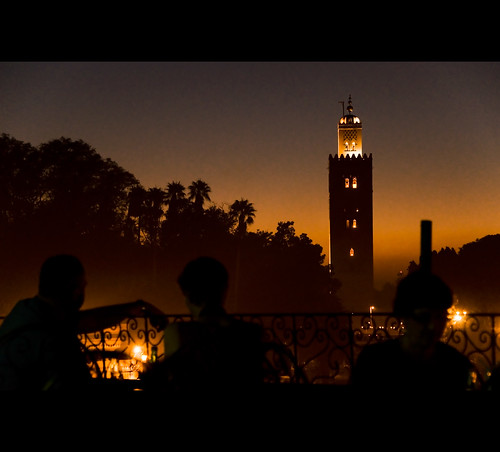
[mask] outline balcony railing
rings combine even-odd
[[[348,314],[338,313],[334,314],[243,314],[236,316],[247,321],[259,323],[263,328],[266,340],[277,344],[286,351],[286,364],[272,356],[271,361],[279,368],[280,382],[344,385],[349,382],[352,366],[362,348],[371,343],[404,334],[404,324],[400,319],[389,313],[364,313]],[[166,315],[161,318],[131,317],[105,329],[82,334],[80,338],[92,357],[92,367],[94,375],[109,379],[138,379],[148,363],[161,359],[163,355],[163,329],[165,325],[174,322],[191,321],[188,315]],[[500,364],[500,314],[469,314],[450,320],[442,339],[465,355],[475,365],[480,381],[486,381],[492,370]]]

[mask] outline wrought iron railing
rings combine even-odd
[[[338,385],[348,384],[353,364],[363,347],[371,343],[404,334],[404,323],[391,313],[373,313],[287,314],[239,314],[238,318],[262,325],[266,341],[278,345],[286,351],[288,369],[280,369],[280,381],[287,382]],[[93,375],[105,379],[138,379],[149,363],[162,359],[164,350],[163,328],[169,323],[191,321],[190,315],[165,315],[160,318],[144,316],[126,318],[110,327],[95,331],[82,333],[78,336],[88,352],[89,362]],[[471,313],[450,319],[442,339],[465,355],[475,365],[480,381],[486,381],[495,368],[500,367],[500,313]],[[277,359],[271,359],[278,367],[284,364]]]
[[[266,340],[281,345],[293,359],[289,366],[296,368],[282,370],[282,381],[340,385],[348,384],[353,364],[362,348],[371,343],[404,334],[404,324],[400,319],[389,313],[366,313],[348,314],[338,313],[334,314],[243,314],[236,316],[244,320],[260,324],[263,328]],[[188,315],[166,315],[161,326],[154,325],[148,317],[127,319],[112,327],[105,330],[82,334],[79,338],[93,357],[94,374],[107,378],[138,378],[146,363],[162,359],[164,346],[162,329],[167,323],[191,321]],[[500,314],[469,314],[449,321],[442,340],[458,349],[475,365],[480,379],[486,381],[491,371],[500,364]],[[300,372],[304,379],[295,378]]]

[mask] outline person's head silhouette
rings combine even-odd
[[[453,293],[447,284],[438,276],[429,272],[417,271],[410,274],[401,281],[397,288],[394,304],[394,314],[402,318],[405,325],[405,334],[402,339],[402,343],[407,350],[416,353],[424,353],[432,350],[433,346],[439,341],[447,324],[448,310],[453,305]]]
[[[53,306],[59,312],[65,316],[71,316],[81,308],[84,302],[86,281],[84,268],[79,259],[72,255],[64,254],[59,254],[48,258],[43,263],[40,270],[38,292],[39,297]]]
[[[215,259],[210,257],[200,257],[188,263],[178,278],[178,283],[185,297],[188,308],[195,317],[220,312],[223,308],[223,304],[226,296],[228,285],[228,272],[222,263]]]

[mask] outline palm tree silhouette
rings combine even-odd
[[[209,194],[211,191],[211,189],[207,183],[199,179],[197,181],[193,181],[191,185],[188,187],[189,193],[189,200],[194,202],[194,206],[196,211],[200,211],[203,209],[203,205],[205,201],[211,201]]]
[[[152,244],[158,243],[158,236],[160,228],[161,218],[164,214],[163,207],[166,202],[166,194],[162,189],[155,187],[147,190],[140,186],[135,186],[130,191],[128,197],[128,218],[133,217],[137,218],[137,243],[142,244],[144,237]]]
[[[163,206],[166,204],[166,194],[164,190],[156,187],[152,188],[149,188],[146,194],[145,205],[145,213],[146,227],[148,232],[150,243],[157,244],[159,237],[159,232],[161,223],[161,219],[164,214]]]
[[[256,211],[252,203],[242,198],[241,200],[236,200],[230,207],[229,215],[233,218],[233,221],[237,221],[237,226],[236,231],[239,238],[237,247],[234,290],[234,308],[236,312],[238,311],[240,274],[241,262],[241,243],[247,231],[247,226],[253,224]]]
[[[230,214],[235,221],[237,221],[237,226],[236,230],[238,235],[242,236],[246,234],[247,230],[247,226],[254,223],[255,213],[256,211],[252,203],[244,199],[236,200],[230,207]]]
[[[129,205],[128,206],[128,217],[137,217],[137,240],[140,245],[141,243],[142,221],[146,209],[146,205],[147,191],[141,186],[134,186],[129,193],[128,198]]]
[[[172,182],[167,184],[167,188],[165,194],[165,202],[169,207],[168,211],[170,215],[175,213],[179,213],[185,202],[185,192],[184,194],[185,187],[179,182]]]

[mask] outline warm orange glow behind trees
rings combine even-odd
[[[175,280],[186,262],[199,255],[210,255],[222,261],[228,269],[232,282],[228,298],[228,310],[243,312],[292,312],[337,311],[341,308],[335,296],[336,282],[329,273],[322,248],[303,233],[297,236],[292,221],[278,223],[276,232],[248,231],[258,212],[251,201],[241,198],[225,208],[211,203],[211,187],[203,180],[194,180],[187,188],[180,182],[170,182],[163,188],[146,188],[131,174],[109,159],[104,159],[86,143],[63,138],[32,147],[4,134],[0,138],[0,171],[4,185],[3,195],[0,199],[0,246],[4,260],[0,263],[3,277],[23,275],[31,265],[36,265],[48,255],[63,251],[79,256],[87,269],[89,282],[89,305],[109,304],[141,298],[158,305],[165,312],[183,311],[184,305]],[[30,295],[14,284],[1,298],[5,300]]]

